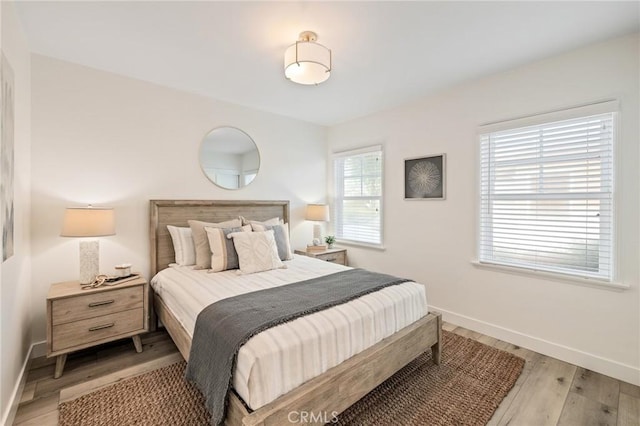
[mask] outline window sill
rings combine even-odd
[[[576,277],[562,274],[508,266],[488,263],[483,263],[476,260],[470,262],[477,268],[493,270],[501,272],[517,274],[563,282],[571,284],[579,285],[588,287],[604,289],[612,291],[622,291],[630,289],[630,285],[617,282],[608,282],[595,279]]]
[[[371,249],[380,251],[384,251],[387,249],[381,244],[373,244],[357,242],[346,240],[342,240],[338,239],[337,241],[336,239],[336,244],[342,246],[348,246],[367,249]]]

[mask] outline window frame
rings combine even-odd
[[[336,241],[341,244],[378,249],[384,249],[384,200],[385,196],[384,185],[385,180],[384,176],[385,172],[384,147],[381,145],[373,145],[342,151],[331,153],[331,169],[332,183],[331,212],[332,218],[331,223],[334,233],[336,233]],[[351,198],[379,198],[380,203],[379,214],[379,243],[374,243],[345,238],[341,236],[337,235],[337,229],[336,222],[339,216],[336,214],[339,198],[344,202],[344,197],[339,197],[339,192],[337,189],[338,183],[336,176],[336,160],[343,158],[361,155],[374,152],[379,152],[381,160],[381,168],[380,172],[381,188],[379,196],[363,197],[348,197]]]
[[[618,166],[616,145],[619,134],[619,103],[616,99],[591,104],[498,122],[490,123],[479,126],[476,137],[477,191],[477,201],[476,218],[477,222],[476,239],[476,259],[472,263],[478,266],[486,266],[494,269],[537,274],[545,277],[556,278],[615,288],[627,288],[627,285],[616,282],[619,262],[617,246],[617,221],[616,209],[617,203],[616,176],[618,172]],[[482,259],[483,248],[482,223],[483,208],[482,199],[483,195],[482,154],[481,140],[483,136],[503,131],[520,129],[531,126],[540,126],[566,120],[584,118],[603,114],[612,114],[611,141],[611,173],[609,177],[611,181],[611,195],[609,199],[611,219],[610,234],[610,252],[611,258],[608,277],[598,276],[582,273],[577,269],[573,271],[561,271],[545,269],[534,264],[528,265],[520,265],[490,260]],[[486,186],[491,187],[494,183],[489,179]],[[565,200],[569,201],[573,197],[567,196]],[[534,199],[539,193],[530,198]]]

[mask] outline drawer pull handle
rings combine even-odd
[[[108,323],[110,324],[105,324],[89,328],[89,331],[95,331],[112,327],[116,324],[113,323]]]
[[[88,306],[90,307],[94,307],[111,304],[114,303],[114,300],[105,300],[107,301],[102,301],[90,303]]]

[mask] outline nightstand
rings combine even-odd
[[[148,285],[145,279],[142,277],[112,286],[103,286],[83,291],[78,281],[63,282],[51,285],[47,298],[47,357],[57,356],[54,378],[59,378],[62,374],[68,353],[122,338],[132,337],[136,352],[142,352],[142,346],[139,334],[148,331],[148,295]]]
[[[347,266],[347,257],[345,248],[334,248],[321,251],[317,251],[295,250],[295,254],[302,255],[343,265]]]

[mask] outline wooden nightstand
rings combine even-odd
[[[137,352],[142,352],[142,346],[139,334],[148,331],[148,290],[148,285],[145,279],[141,277],[136,279],[112,286],[103,286],[83,291],[78,281],[63,282],[51,285],[47,298],[47,357],[57,356],[54,378],[59,378],[62,374],[68,353],[118,339],[132,337]]]
[[[315,252],[303,250],[295,250],[295,254],[297,254],[315,258],[347,266],[347,257],[345,248],[335,248],[322,251]]]

